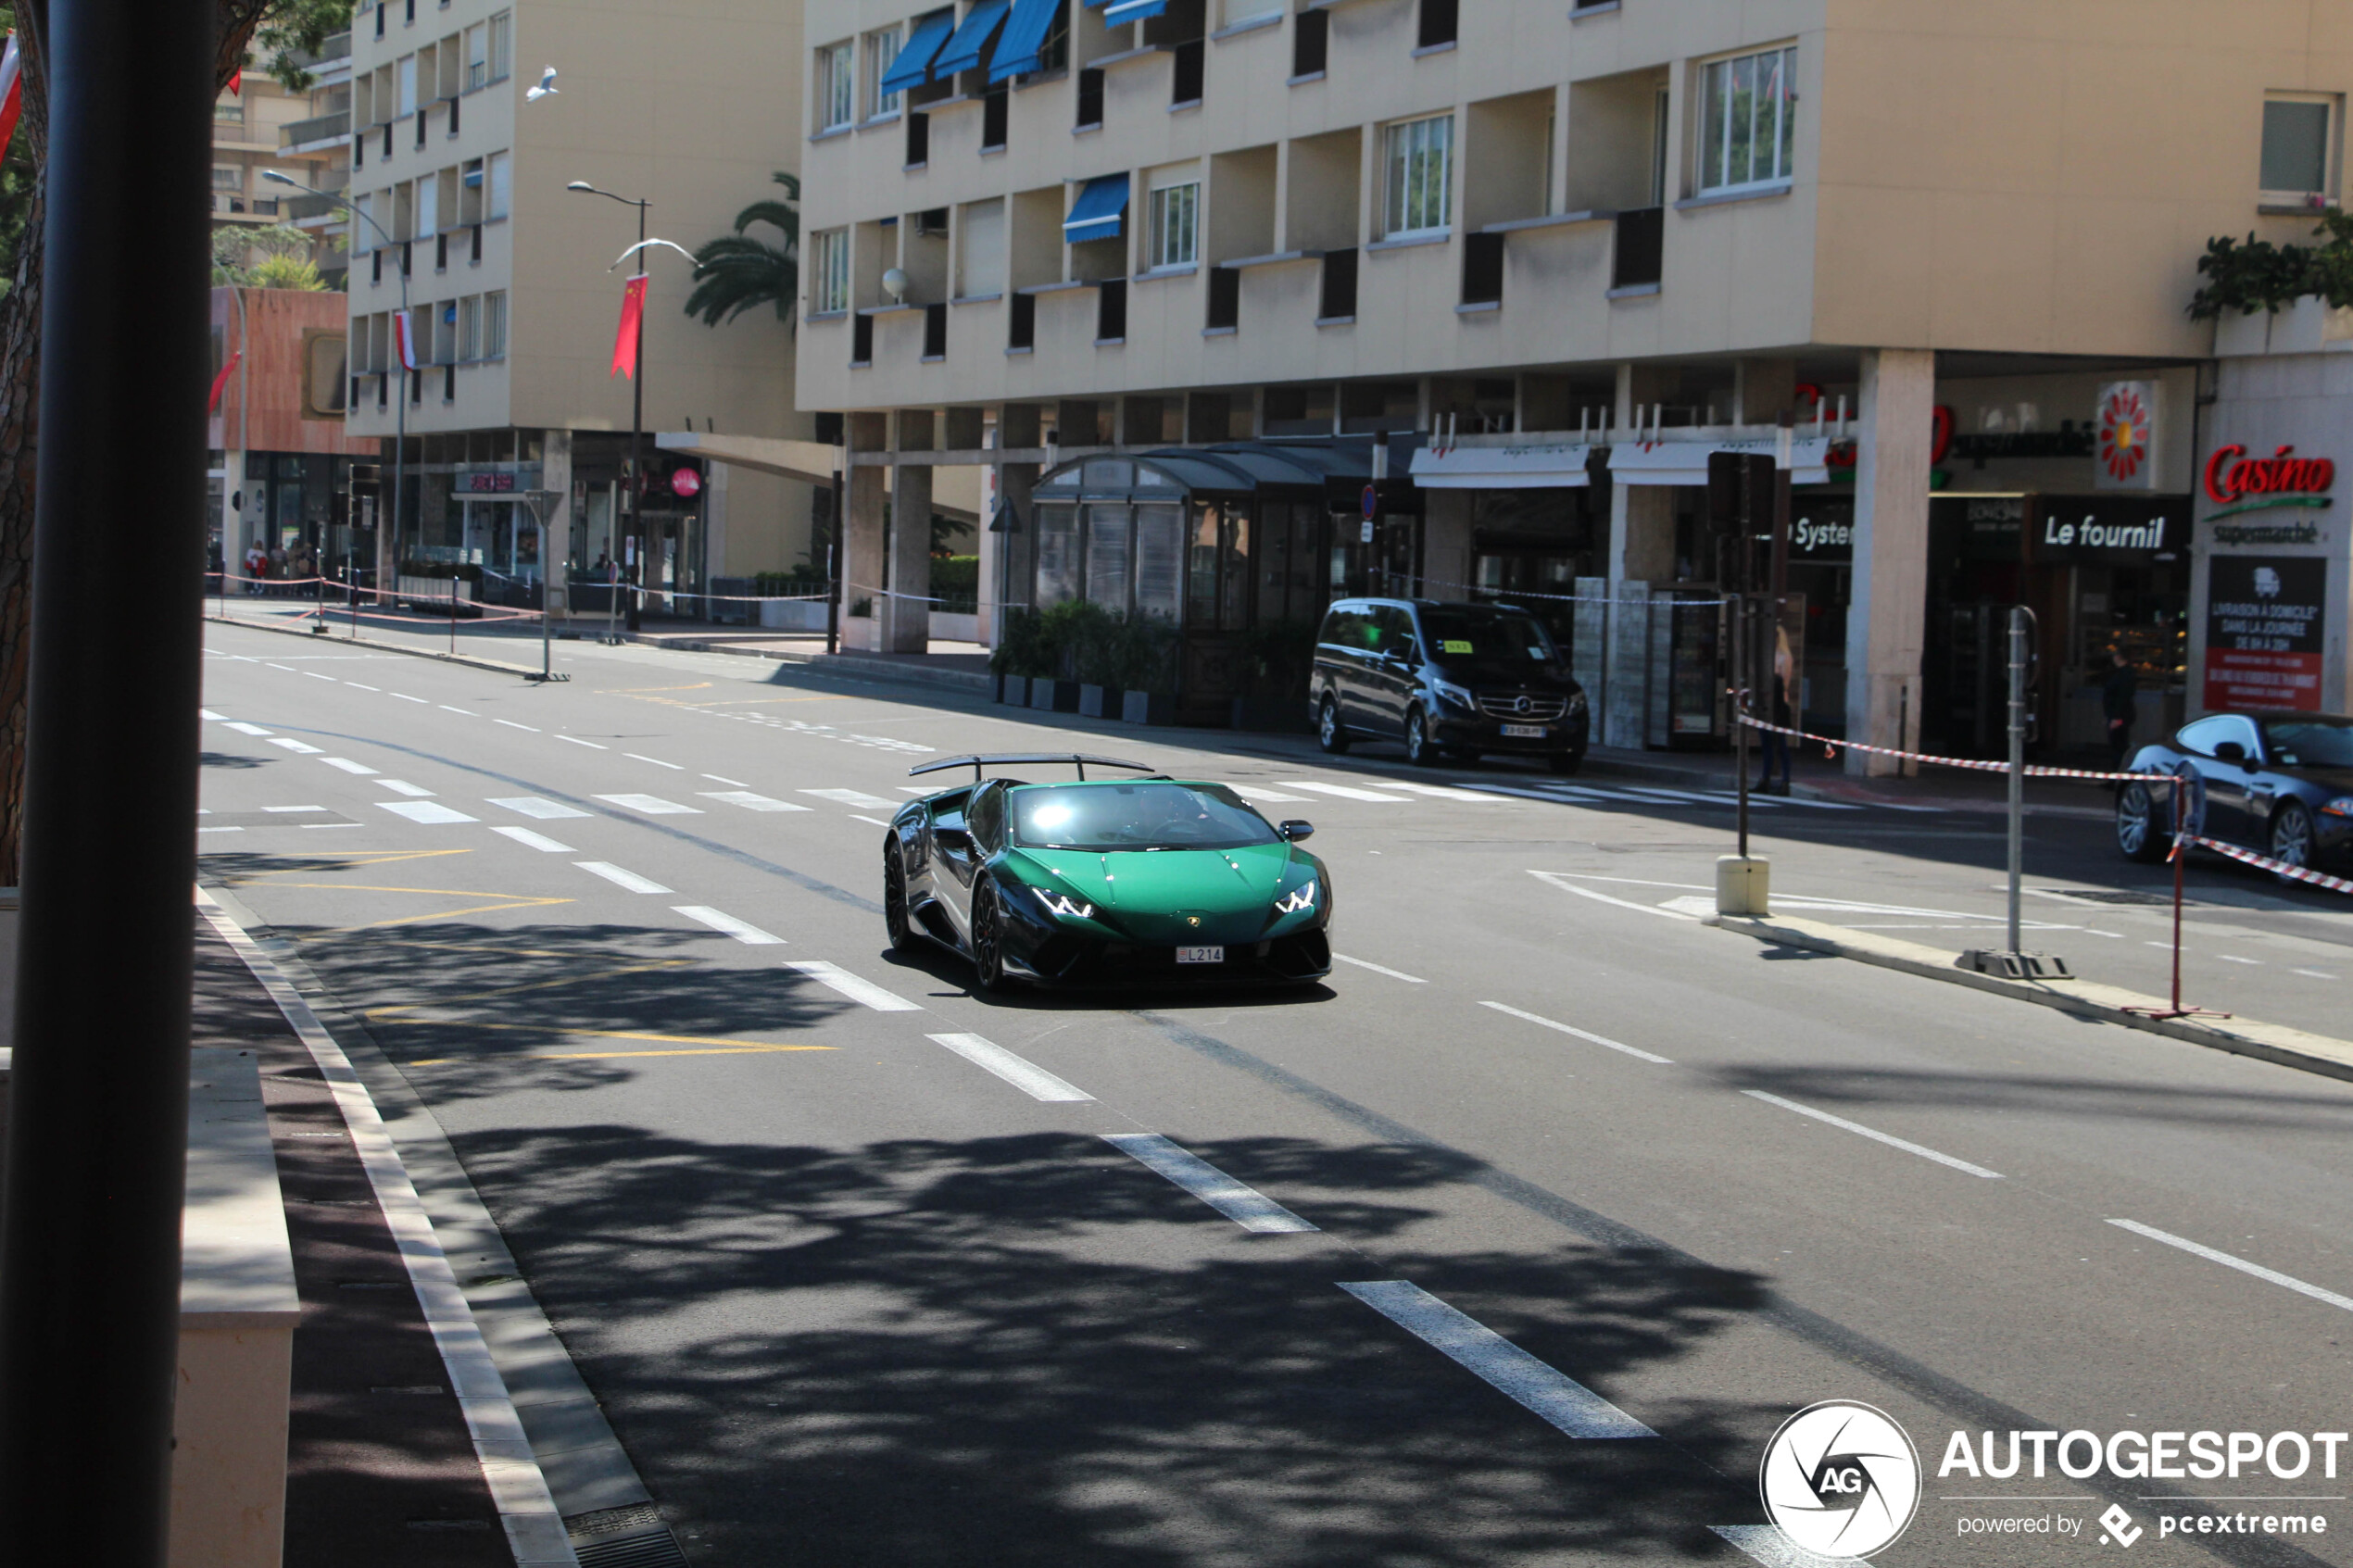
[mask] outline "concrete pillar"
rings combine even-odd
[[[931,466],[901,464],[893,467],[888,549],[887,597],[877,600],[877,621],[883,652],[921,654],[928,651],[929,634],[930,550],[934,471]],[[929,454],[935,447],[936,417],[930,409],[903,409],[898,415],[898,452]]]
[[[853,414],[849,418],[848,442],[844,451],[846,522],[842,615],[844,646],[870,652],[876,645],[873,634],[879,620],[853,623],[849,618],[851,608],[862,598],[879,608],[885,573],[887,496],[887,469],[854,462],[855,456],[887,449],[887,414]]]
[[[1009,608],[1032,605],[1036,532],[1033,504],[1034,488],[1042,470],[1038,464],[1004,464],[998,475],[1000,517],[997,541],[1000,562],[995,573],[983,575],[984,596],[992,592],[1003,602],[996,626],[1000,636]],[[1010,450],[1033,450],[1042,445],[1042,408],[1034,404],[1008,404],[1000,410],[998,427],[999,446]]]
[[[1866,744],[1916,749],[1920,722],[1920,675],[1926,605],[1930,483],[1935,377],[1934,354],[1928,350],[1885,349],[1864,352],[1861,362],[1852,600],[1847,622],[1847,738]],[[1899,771],[1895,759],[1849,750],[1844,754],[1847,772],[1877,776]]]
[[[1424,594],[1432,598],[1448,601],[1464,601],[1469,599],[1473,555],[1471,515],[1471,491],[1437,489],[1424,492]]]
[[[1773,424],[1793,408],[1797,365],[1793,359],[1743,359],[1736,362],[1732,422],[1736,424]]]

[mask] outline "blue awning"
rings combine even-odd
[[[1011,0],[979,0],[947,44],[930,65],[935,80],[961,71],[977,69],[1004,19]]]
[[[1168,0],[1112,0],[1103,12],[1106,25],[1121,25],[1160,17],[1167,10]]]
[[[901,93],[925,84],[929,79],[929,68],[953,31],[953,13],[946,12],[928,18],[918,26],[884,77],[881,85],[885,93]]]
[[[1074,244],[1119,237],[1122,232],[1122,220],[1130,198],[1131,178],[1125,173],[1103,176],[1089,181],[1080,191],[1063,225],[1067,241]]]
[[[1004,82],[1013,76],[1041,69],[1040,51],[1062,10],[1063,0],[1015,0],[1012,14],[1000,39],[988,78],[992,83]]]

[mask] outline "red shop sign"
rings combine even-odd
[[[2249,458],[2243,444],[2221,446],[2211,456],[2204,472],[2204,489],[2210,501],[2234,511],[2289,506],[2317,507],[2329,505],[2326,494],[2333,486],[2335,468],[2332,459],[2296,457],[2294,445],[2283,445],[2269,458]]]

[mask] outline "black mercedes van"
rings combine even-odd
[[[1320,629],[1310,694],[1312,715],[1323,749],[1337,754],[1359,738],[1400,741],[1416,764],[1434,764],[1442,753],[1469,763],[1487,754],[1541,757],[1559,774],[1577,772],[1588,746],[1590,721],[1586,694],[1568,671],[1567,658],[1536,617],[1513,606],[1395,599],[1346,599],[1331,605]]]

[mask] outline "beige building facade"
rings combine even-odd
[[[1675,675],[1642,647],[1683,633],[1624,631],[1649,596],[1705,600],[1719,576],[1700,449],[1774,445],[1785,420],[1800,532],[1789,584],[1806,600],[1802,710],[1811,727],[1880,744],[1984,748],[1984,625],[1994,606],[2030,602],[2045,625],[2046,739],[2089,744],[2083,685],[2119,646],[2142,667],[2153,719],[2178,709],[2185,675],[2191,480],[2214,333],[2186,314],[2206,240],[2222,233],[2301,241],[2341,192],[2344,94],[2353,82],[2353,6],[2333,0],[2246,8],[2183,3],[1932,6],[1903,0],[1754,0],[1737,5],[1498,0],[810,0],[802,72],[808,242],[799,374],[801,406],[847,411],[851,572],[912,584],[918,554],[881,536],[881,500],[939,469],[983,466],[1011,507],[986,546],[1002,603],[1041,602],[1028,493],[1049,464],[1088,452],[1309,440],[1350,456],[1314,546],[1325,590],[1542,599],[1575,640],[1610,743],[1671,745],[1723,733],[1662,697]],[[1355,533],[1358,474],[1380,481],[1377,525]],[[884,611],[874,636],[912,646]]]
[[[639,234],[634,207],[567,188],[578,181],[648,207],[647,232],[689,251],[724,232],[746,205],[782,194],[771,176],[799,166],[800,6],[701,0],[664,10],[560,5],[545,0],[376,0],[354,16],[351,193],[365,218],[352,225],[350,429],[383,442],[387,510],[396,433],[407,430],[398,556],[411,566],[479,568],[486,589],[535,596],[542,570],[534,526],[517,494],[545,488],[563,496],[551,541],[574,577],[628,553],[633,381],[612,370],[625,281],[640,266],[649,275],[643,314],[645,585],[657,595],[649,608],[698,611],[732,580],[794,567],[809,547],[813,488],[766,470],[701,465],[682,481],[661,438],[692,431],[783,441],[811,433],[793,408],[793,332],[770,307],[712,328],[683,313],[694,269],[676,250],[659,246],[613,269]],[[414,371],[403,371],[399,348],[404,272]],[[552,67],[556,91],[529,98]]]
[[[245,69],[233,90],[216,96],[211,199],[216,228],[258,228],[289,223],[312,235],[311,259],[330,288],[340,287],[346,265],[343,214],[333,202],[264,178],[263,170],[274,170],[316,192],[342,191],[349,173],[350,37],[346,32],[328,37],[317,56],[300,59],[310,82],[300,93],[288,91],[259,63]]]

